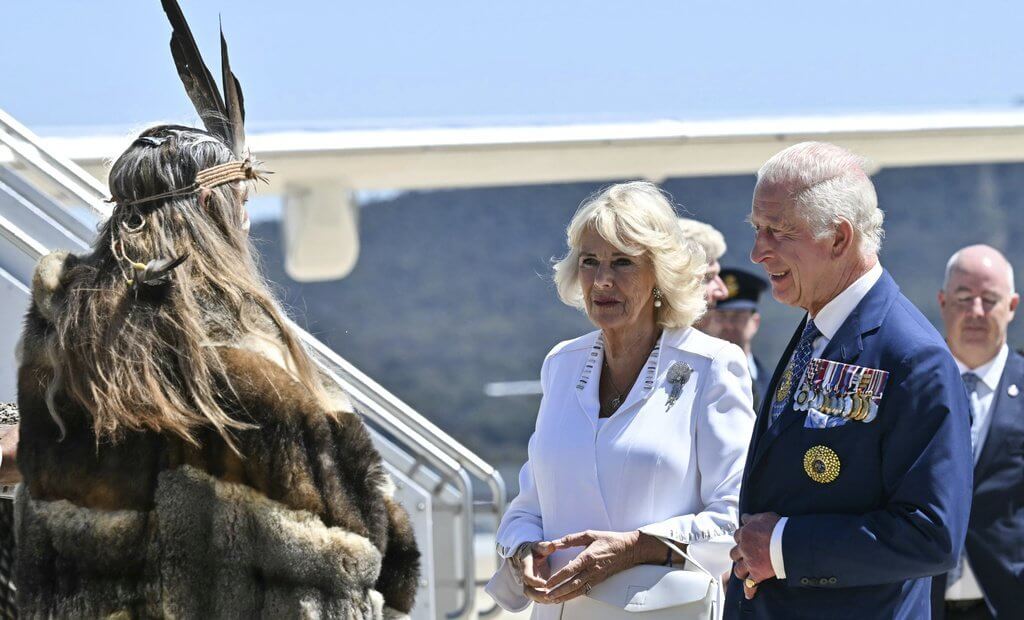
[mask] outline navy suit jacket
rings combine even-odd
[[[754,356],[753,359],[758,375],[757,379],[753,381],[752,387],[754,404],[754,408],[759,408],[761,403],[768,393],[770,383],[772,378],[770,372],[772,371],[764,365],[758,357]]]
[[[974,474],[974,494],[965,547],[972,569],[990,608],[997,618],[1024,618],[1024,357],[1011,351],[993,399],[990,424]],[[935,603],[940,607],[944,598],[946,582],[944,578],[935,579]],[[943,617],[937,606],[935,617]]]
[[[761,406],[749,450],[740,497],[741,514],[772,512],[789,517],[782,540],[786,580],[770,579],[762,583],[752,601],[744,599],[741,579],[729,581],[724,614],[727,619],[756,618],[800,619],[929,618],[931,576],[947,572],[956,564],[966,532],[971,501],[972,467],[967,396],[956,365],[942,338],[922,314],[902,295],[890,275],[885,271],[826,346],[821,358],[889,371],[890,375],[876,418],[870,423],[852,421],[835,428],[804,428],[805,412],[792,410],[792,388],[788,405],[774,424],[768,425],[771,396],[804,326],[798,328],[777,368],[769,392]],[[803,454],[813,446],[828,446],[841,461],[839,477],[829,483],[814,482],[804,471]]]

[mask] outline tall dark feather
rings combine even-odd
[[[223,32],[222,26],[220,33],[224,96],[226,104],[226,116],[232,135],[232,139],[229,143],[237,157],[244,158],[245,141],[244,120],[244,103],[240,84],[230,68],[227,45]]]
[[[194,38],[177,0],[161,0],[162,5],[172,27],[172,34],[170,45],[173,59],[186,91],[208,131],[223,140],[237,153],[242,149],[234,142],[235,136],[228,112],[212,74],[203,60]],[[236,81],[232,88],[239,92]]]

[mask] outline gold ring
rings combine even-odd
[[[744,585],[749,589],[753,589],[757,587],[757,582],[751,578],[749,577],[744,580]]]

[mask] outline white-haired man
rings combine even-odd
[[[705,298],[709,309],[714,308],[718,302],[728,297],[728,291],[720,275],[721,271],[720,258],[725,254],[727,247],[723,234],[711,225],[689,218],[679,218],[679,225],[685,237],[699,245],[704,250],[708,265],[704,276]],[[706,314],[693,326],[703,331],[707,331],[710,314]]]
[[[741,524],[732,553],[736,578],[729,581],[725,618],[928,618],[931,578],[955,567],[963,544],[970,506],[971,459],[966,397],[956,365],[941,337],[899,289],[877,260],[883,216],[863,158],[829,143],[801,143],[776,154],[759,170],[750,219],[756,233],[751,258],[767,271],[775,299],[807,311],[779,364],[760,410],[749,450],[740,497]]]
[[[933,618],[956,620],[1022,617],[1024,600],[1024,511],[1020,510],[1024,491],[1024,415],[1024,357],[1008,349],[1007,330],[1020,300],[1014,288],[1013,268],[999,251],[986,245],[973,245],[957,251],[947,263],[943,287],[938,296],[947,340],[963,378],[971,406],[971,433],[974,461],[973,501],[962,563],[952,572],[936,578],[933,587]]]

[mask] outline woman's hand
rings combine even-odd
[[[566,536],[553,542],[554,550],[582,546],[586,547],[579,555],[547,580],[545,599],[539,602],[550,604],[559,604],[588,593],[593,586],[621,571],[643,563],[662,563],[667,555],[666,548],[656,539],[638,531],[626,532],[587,531]]]
[[[525,595],[535,602],[544,603],[546,581],[550,576],[550,566],[547,559],[550,554],[554,552],[555,547],[551,542],[538,541],[530,543],[526,543],[527,547],[510,558],[514,569],[519,570]]]

